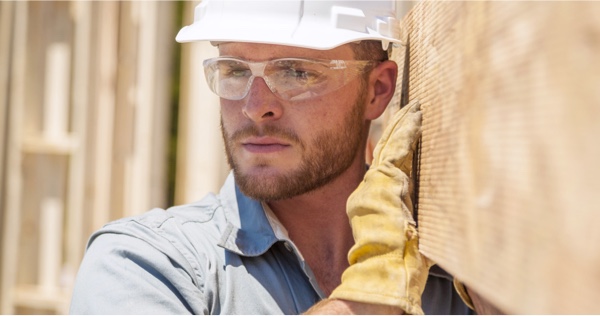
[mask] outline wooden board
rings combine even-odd
[[[13,314],[14,310],[11,303],[13,298],[12,288],[15,284],[18,267],[17,257],[19,252],[20,223],[21,219],[20,212],[21,205],[22,181],[20,172],[22,155],[21,151],[22,127],[20,123],[24,114],[22,107],[11,107],[7,117],[6,153],[5,166],[5,177],[1,181],[5,181],[3,195],[3,225],[1,233],[2,243],[2,269],[0,273],[0,314]],[[3,10],[10,10],[14,14],[12,30],[13,31],[10,51],[11,57],[11,67],[9,75],[10,84],[7,92],[8,104],[23,104],[25,99],[25,76],[27,44],[26,40],[27,28],[27,10],[28,4],[24,2],[19,2],[10,7],[3,3]]]
[[[418,178],[418,221],[421,234],[420,250],[506,312],[523,314],[582,313],[600,314],[600,229],[600,168],[596,165],[600,160],[600,49],[600,2],[419,2],[402,22],[407,34],[408,50],[397,50],[395,59],[407,67],[398,84],[406,83],[402,92],[409,100],[420,99],[424,114]]]

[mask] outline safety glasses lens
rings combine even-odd
[[[273,60],[265,62],[251,62],[230,58],[215,58],[204,61],[206,79],[212,91],[223,98],[231,100],[240,100],[246,96],[255,77],[262,77],[271,91],[280,98],[293,101],[307,99],[326,94],[339,88],[345,84],[364,68],[362,67],[347,67],[346,62],[338,60],[331,61],[311,60],[290,58]],[[353,62],[355,66],[364,66],[366,62],[354,61],[348,61]]]
[[[244,98],[247,92],[249,80],[252,76],[252,72],[248,66],[248,64],[242,61],[231,59],[207,60],[204,65],[205,69],[205,75],[209,86],[213,92],[223,98],[233,100],[238,100]]]

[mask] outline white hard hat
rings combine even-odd
[[[395,17],[395,1],[339,1],[303,0],[204,0],[196,7],[194,23],[181,29],[175,39],[179,42],[204,41],[219,42],[247,42],[283,45],[323,50],[331,49],[344,44],[364,40],[381,40],[383,49],[387,49],[389,43],[400,43],[400,33],[397,19]]]

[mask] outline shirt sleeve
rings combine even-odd
[[[194,276],[183,267],[158,248],[139,238],[131,235],[114,233],[105,233],[97,236],[93,239],[87,250],[79,270],[75,284],[70,309],[70,314],[208,314],[208,309],[204,295],[193,281]]]

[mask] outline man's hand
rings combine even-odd
[[[349,198],[347,204],[347,212],[352,226],[355,242],[348,255],[351,266],[343,273],[341,285],[334,290],[330,297],[341,301],[328,301],[335,306],[348,306],[347,301],[365,303],[355,305],[359,307],[399,308],[404,312],[412,314],[423,314],[421,307],[421,296],[424,289],[431,263],[418,252],[418,238],[412,211],[410,172],[412,168],[412,158],[415,144],[420,135],[421,117],[419,101],[413,101],[396,114],[384,132],[375,149],[373,162],[363,181]],[[376,311],[367,311],[370,315]]]

